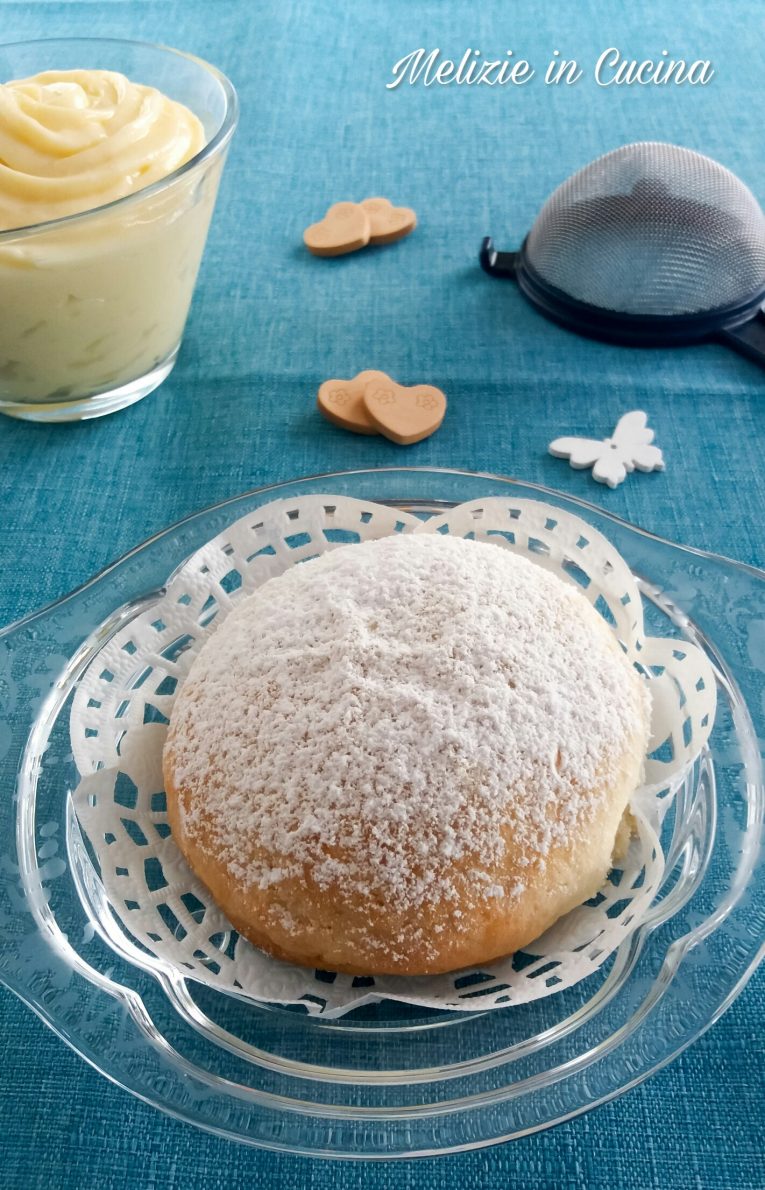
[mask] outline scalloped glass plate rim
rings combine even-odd
[[[548,486],[496,473],[455,468],[402,466],[398,467],[364,468],[308,474],[249,489],[193,511],[153,534],[114,559],[78,586],[0,629],[0,639],[38,617],[58,608],[107,576],[111,571],[155,542],[168,535],[200,516],[253,497],[266,495],[293,484],[312,483],[328,479],[393,474],[438,475],[466,477],[523,486],[527,489],[562,499],[583,509],[592,512],[647,538],[701,558],[717,561],[737,568],[765,582],[765,570],[721,554],[686,545],[647,530],[585,499]],[[454,502],[432,499],[433,503],[449,505]]]

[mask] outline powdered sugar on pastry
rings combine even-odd
[[[403,953],[419,944],[423,954],[435,954],[434,936],[445,930],[473,929],[469,911],[516,905],[552,856],[577,843],[605,812],[614,788],[624,785],[617,821],[638,773],[647,731],[649,693],[604,621],[576,588],[505,548],[445,536],[403,535],[335,550],[272,579],[237,608],[203,648],[175,704],[166,752],[166,768],[178,797],[181,843],[212,857],[244,895],[275,893],[264,919],[297,933],[306,923],[280,891],[297,887],[351,906],[368,923],[388,913]],[[424,909],[432,916],[430,937],[417,939],[413,916]]]

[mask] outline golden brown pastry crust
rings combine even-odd
[[[190,865],[239,933],[270,955],[304,966],[353,974],[435,974],[483,964],[526,947],[560,917],[596,894],[604,883],[618,849],[624,848],[623,820],[628,799],[640,781],[646,728],[639,724],[631,748],[625,752],[620,780],[598,806],[575,840],[548,853],[544,863],[509,847],[503,872],[495,875],[512,890],[520,879],[528,886],[520,896],[496,897],[489,901],[471,898],[472,879],[467,874],[460,883],[469,908],[469,928],[454,929],[454,905],[420,906],[415,931],[409,915],[394,914],[389,905],[355,901],[342,887],[319,889],[307,871],[302,879],[289,879],[265,890],[238,882],[220,862],[210,830],[198,830],[192,839],[184,829],[182,810],[185,794],[174,785],[172,747],[165,752],[164,767],[169,819],[174,837]],[[411,942],[403,954],[398,939],[404,931],[410,938],[420,931],[422,943]]]
[[[347,603],[349,558],[368,566],[381,560],[380,583],[399,565],[419,565],[406,542],[388,544],[377,555],[363,545],[341,550],[264,585],[220,641],[213,637],[190,674],[174,709],[163,761],[168,812],[174,838],[190,865],[239,932],[266,952],[301,965],[356,974],[433,974],[484,964],[529,945],[564,914],[593,896],[602,886],[625,837],[623,823],[628,800],[640,782],[648,730],[648,698],[610,628],[579,593],[522,559],[508,571],[507,552],[495,547],[430,539],[418,548],[424,565],[454,559],[501,572],[502,578],[541,592],[555,636],[549,648],[563,650],[548,666],[544,649],[524,699],[540,699],[540,731],[511,738],[526,740],[512,784],[505,787],[506,768],[493,762],[492,786],[478,759],[458,765],[448,751],[455,732],[440,720],[438,744],[423,761],[424,738],[412,726],[401,781],[416,768],[438,787],[420,783],[416,797],[389,775],[397,756],[395,730],[378,734],[374,764],[387,765],[387,810],[371,815],[357,776],[365,764],[369,783],[369,706],[357,699],[357,717],[342,719],[345,764],[332,768],[336,799],[327,801],[323,775],[300,766],[299,751],[282,751],[276,766],[269,734],[259,732],[276,705],[289,708],[281,742],[313,732],[315,708],[328,702],[323,668],[308,683],[300,662],[278,681],[272,669],[285,654],[280,626],[297,596],[337,581],[339,613],[325,617],[327,650],[289,644],[293,658],[333,658],[349,638],[362,643],[352,657],[363,669],[372,667],[371,691],[389,688],[379,681],[378,624],[388,605],[383,591],[376,618],[359,628]],[[554,736],[563,713],[557,684],[579,630],[579,684],[559,687],[586,704],[592,734],[580,750],[581,768],[573,768],[561,749],[576,752],[577,736]],[[220,700],[232,687],[228,665],[238,666],[245,649],[245,666],[238,680],[250,682],[243,704],[239,687],[221,733]],[[517,669],[504,672],[501,650],[492,662],[499,703],[508,684],[517,697],[524,677]],[[440,666],[452,666],[451,645],[435,644],[426,622],[420,656],[438,655]],[[419,671],[418,696],[443,695],[441,669]],[[316,737],[326,742],[322,765],[341,747],[322,719]],[[598,726],[614,700],[621,703],[617,727],[601,733]],[[328,811],[323,826],[311,826],[295,850],[292,832]],[[507,719],[481,738],[492,756]],[[294,794],[305,776],[313,790],[311,805]],[[454,795],[455,818],[443,818],[441,798]],[[458,847],[444,847],[437,830],[456,831]],[[471,675],[472,653],[463,651],[460,673]],[[290,810],[284,822],[285,787],[292,777]],[[252,649],[262,667],[251,683]],[[249,770],[252,741],[257,742],[256,770]],[[273,627],[262,628],[270,610],[276,609]],[[392,878],[386,865],[401,863],[402,871]],[[224,640],[232,651],[224,658],[219,649]],[[421,612],[411,639],[417,645]],[[397,697],[406,699],[409,689],[404,682]],[[339,814],[346,825],[332,834]],[[368,613],[368,590],[359,606]],[[485,713],[479,697],[474,714]],[[237,778],[230,767],[236,753]],[[469,715],[464,730],[474,732]]]

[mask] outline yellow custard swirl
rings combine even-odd
[[[33,78],[0,85],[0,409],[12,412],[16,405],[61,406],[149,382],[172,367],[187,316],[223,162],[223,154],[200,158],[187,172],[175,172],[203,148],[206,136],[196,114],[156,89],[132,82],[119,72],[84,70],[42,72]],[[167,185],[154,192],[148,186],[175,173]],[[136,194],[133,202],[113,201]]]
[[[98,207],[137,191],[171,174],[196,154],[206,142],[201,122],[189,109],[151,87],[132,82],[120,73],[103,70],[47,71],[30,78],[0,84],[0,231],[38,224]]]

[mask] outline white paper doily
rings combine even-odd
[[[684,640],[644,637],[641,595],[627,564],[605,538],[580,519],[539,501],[495,499],[464,504],[427,522],[389,507],[345,497],[328,495],[276,501],[243,518],[196,552],[169,580],[164,596],[108,640],[84,675],[72,702],[71,747],[82,779],[74,795],[75,813],[91,848],[107,911],[95,924],[108,941],[132,961],[163,975],[181,975],[230,993],[272,1003],[301,1004],[310,1012],[336,1017],[369,1000],[391,998],[434,1008],[470,1010],[528,1002],[575,984],[598,968],[641,921],[662,883],[665,865],[657,834],[673,790],[705,744],[714,720],[716,684],[705,654]],[[200,647],[238,600],[267,579],[326,550],[399,532],[455,534],[513,549],[578,586],[611,625],[627,654],[650,677],[654,711],[644,783],[631,802],[637,829],[621,869],[612,873],[599,895],[561,920],[528,949],[480,969],[430,977],[359,977],[307,970],[269,958],[237,934],[183,859],[169,832],[160,758],[174,698]]]

